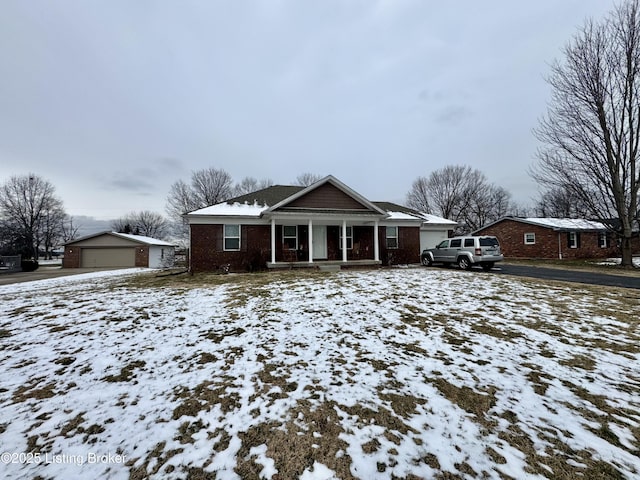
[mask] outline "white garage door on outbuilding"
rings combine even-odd
[[[72,241],[65,245],[65,253],[63,261],[63,268],[119,268],[136,267],[165,268],[173,266],[174,256],[174,246],[168,242],[144,236],[110,232],[102,232]]]

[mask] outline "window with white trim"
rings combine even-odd
[[[535,233],[525,233],[524,236],[524,241],[525,245],[533,245],[536,243],[535,240]]]
[[[398,249],[398,227],[392,227],[386,226],[386,244],[388,249]]]
[[[605,232],[600,232],[598,235],[598,243],[600,248],[607,248],[610,246],[609,243],[609,235]]]
[[[569,232],[568,235],[568,247],[574,249],[579,248],[580,246],[580,240],[579,233],[577,232]]]
[[[241,242],[241,229],[239,224],[230,224],[228,225],[224,225],[224,251],[239,251]]]
[[[353,249],[353,233],[351,225],[346,227],[346,232],[347,250],[349,250]],[[343,231],[341,227],[340,230],[340,247],[338,248],[342,249],[343,247],[343,238],[342,233]]]
[[[296,224],[292,226],[290,225],[284,225],[283,228],[283,244],[290,250],[297,250],[298,246],[298,233]]]

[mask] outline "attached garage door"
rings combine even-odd
[[[448,238],[446,231],[428,231],[422,230],[420,233],[420,240],[421,250],[433,248],[443,240]]]
[[[81,256],[81,266],[87,268],[116,267],[135,267],[135,248],[83,248]]]

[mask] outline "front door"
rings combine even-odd
[[[316,260],[316,259],[320,260],[327,259],[327,227],[323,225],[314,225],[312,234],[313,240],[313,259]]]

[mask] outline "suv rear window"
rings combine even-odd
[[[499,242],[498,242],[497,238],[492,237],[489,237],[485,238],[480,238],[480,246],[490,247],[493,246],[499,246]]]
[[[464,241],[464,247],[474,247],[474,239],[472,238],[466,238]]]

